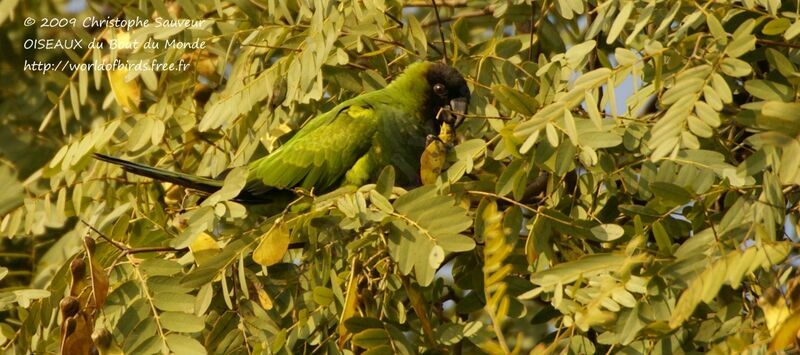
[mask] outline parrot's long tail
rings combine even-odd
[[[94,157],[99,160],[116,165],[120,166],[126,171],[134,174],[172,183],[210,194],[220,189],[223,185],[223,181],[170,171],[132,162],[106,155],[94,153]]]

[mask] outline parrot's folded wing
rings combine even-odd
[[[267,156],[251,163],[247,186],[243,191],[254,195],[272,189],[285,189],[296,188],[326,190],[334,186],[355,163],[362,156],[369,150],[377,127],[378,113],[371,106],[363,104],[351,104],[331,113],[315,118],[288,142]]]

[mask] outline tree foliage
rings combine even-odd
[[[568,352],[668,353],[699,350],[718,352],[779,350],[794,346],[800,325],[800,297],[794,261],[800,194],[799,7],[792,1],[495,0],[433,3],[420,1],[104,1],[69,10],[56,2],[1,0],[0,5],[2,60],[0,178],[6,190],[0,198],[0,344],[8,351],[82,353],[95,346],[103,353],[267,353]],[[277,208],[248,208],[231,200],[243,186],[244,164],[275,149],[309,118],[345,99],[382,87],[409,64],[421,60],[447,60],[467,77],[473,92],[470,112],[447,153],[446,168],[427,186],[395,186],[394,171],[387,167],[373,184],[328,192],[298,191],[298,199]],[[211,178],[226,173],[224,189],[204,199],[181,188],[137,177],[90,157],[95,151]],[[117,60],[131,64],[144,62],[189,63],[187,70],[23,70],[26,61],[98,63]],[[23,18],[87,18],[152,19],[151,25],[133,29],[23,26]],[[24,50],[24,40],[59,37],[129,44],[129,49]],[[155,27],[157,18],[203,20],[195,26]],[[169,42],[205,42],[204,49],[169,47]]]

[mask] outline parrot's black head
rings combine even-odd
[[[463,115],[466,114],[469,103],[470,95],[470,91],[464,78],[457,70],[443,63],[429,63],[425,75],[428,86],[426,92],[424,106],[423,110],[426,117],[446,122],[453,126],[458,126],[463,119]]]

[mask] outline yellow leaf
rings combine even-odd
[[[797,334],[800,329],[800,311],[793,314],[781,324],[770,343],[768,348],[769,352],[773,352],[784,349],[796,343],[797,339]]]
[[[290,238],[288,227],[285,223],[277,222],[262,238],[260,243],[254,251],[252,257],[255,262],[263,266],[270,266],[276,264],[281,261],[288,249]]]
[[[119,105],[126,109],[136,112],[140,101],[140,90],[137,80],[132,80],[126,83],[125,78],[128,72],[127,69],[119,69],[117,70],[111,70],[107,72],[110,84],[115,98]]]
[[[442,127],[438,137],[429,136],[425,149],[420,159],[420,177],[423,185],[427,185],[434,184],[441,172],[445,168],[447,149],[447,145],[452,143],[454,139],[452,131],[449,125],[445,123]]]
[[[195,259],[195,263],[199,266],[205,265],[212,257],[219,253],[221,249],[217,243],[217,241],[207,233],[203,232],[191,243],[189,247]]]
[[[441,126],[439,135],[438,136],[441,141],[447,145],[450,145],[454,143],[455,139],[455,132],[453,132],[453,129],[450,124],[444,122]]]
[[[258,298],[260,304],[265,310],[269,310],[273,308],[273,303],[268,293],[262,288],[258,288],[257,290]]]
[[[764,317],[767,328],[772,336],[775,336],[780,327],[790,315],[791,311],[787,306],[785,300],[777,289],[773,288],[769,288],[760,298],[758,303],[764,314]]]

